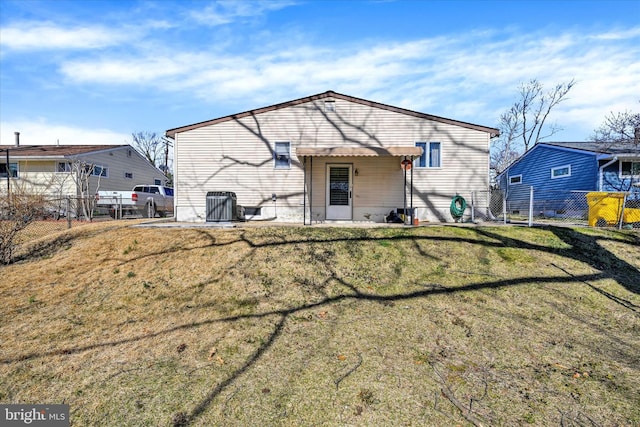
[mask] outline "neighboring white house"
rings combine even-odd
[[[488,192],[489,188],[489,140],[499,133],[497,129],[430,115],[328,91],[324,93],[224,117],[168,130],[165,135],[175,140],[175,185],[176,220],[181,221],[203,221],[211,219],[207,206],[209,192],[234,192],[237,197],[237,204],[245,207],[246,218],[307,223],[336,220],[382,222],[391,210],[413,206],[420,221],[451,221],[450,204],[454,196],[470,197],[472,191]],[[413,160],[413,168],[400,167],[403,160]]]
[[[10,176],[9,188],[20,189],[27,192],[51,196],[76,196],[79,192],[78,172],[82,169],[88,171],[87,182],[91,195],[100,190],[124,191],[131,190],[136,184],[153,184],[164,185],[167,179],[162,172],[148,161],[130,145],[0,145],[0,194],[7,194],[7,177]],[[8,150],[9,164],[7,165],[7,151]]]

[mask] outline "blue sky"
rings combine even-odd
[[[517,98],[518,85],[536,77],[546,88],[575,79],[576,83],[567,100],[558,106],[551,119],[564,129],[551,139],[556,141],[585,140],[610,111],[640,110],[640,1],[452,1],[333,1],[327,0],[213,1],[0,0],[0,143],[13,144],[15,131],[20,131],[22,144],[129,143],[131,132],[150,131],[161,133],[168,129],[332,90],[345,94],[432,114],[488,126],[496,126],[499,117]]]

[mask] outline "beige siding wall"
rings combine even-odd
[[[489,137],[487,133],[448,124],[427,120],[343,100],[335,99],[336,112],[324,112],[324,101],[312,102],[191,130],[176,135],[176,200],[178,220],[205,220],[206,192],[211,191],[234,191],[237,195],[239,204],[247,206],[262,206],[264,217],[277,215],[280,220],[301,219],[303,202],[303,160],[295,156],[296,147],[317,147],[414,146],[416,141],[436,141],[442,144],[441,167],[437,169],[414,169],[414,206],[418,207],[418,215],[425,220],[451,220],[448,210],[451,198],[458,193],[469,198],[471,190],[488,190],[489,174]],[[313,196],[313,219],[324,220],[326,163],[349,163],[360,172],[354,179],[353,220],[381,220],[394,207],[403,207],[403,175],[398,157],[362,157],[336,158],[314,157],[312,170],[307,158],[307,180]],[[292,164],[289,170],[274,169],[271,150],[279,141],[290,141],[292,149]],[[277,194],[276,205],[271,200],[271,194]]]
[[[75,185],[69,173],[56,173],[57,161],[47,160],[34,160],[24,161],[22,160],[18,162],[18,179],[11,179],[11,185],[12,191],[23,191],[37,194],[57,196],[71,194],[75,194]],[[3,190],[6,194],[6,181],[3,186]]]
[[[160,179],[163,184],[167,181],[164,175],[147,161],[132,148],[125,147],[79,156],[78,160],[106,167],[108,168],[108,177],[90,177],[90,183],[91,193],[100,190],[123,191],[131,190],[136,184],[153,184],[155,179]],[[71,173],[57,172],[57,162],[69,162],[69,159],[60,158],[55,160],[18,160],[19,178],[10,180],[12,188],[45,195],[58,196],[77,195],[76,184]],[[6,182],[3,178],[0,188],[0,194],[6,193]],[[125,178],[125,172],[133,172],[133,179]]]

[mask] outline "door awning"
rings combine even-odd
[[[369,157],[392,156],[401,157],[405,156],[410,157],[417,157],[421,156],[423,151],[421,147],[409,146],[395,146],[391,147],[298,147],[296,150],[296,155],[298,158],[307,157]]]

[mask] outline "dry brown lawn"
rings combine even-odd
[[[69,403],[72,425],[317,426],[441,426],[445,425],[640,426],[640,239],[637,232],[558,228],[483,227],[358,228],[276,227],[221,229],[138,228],[126,220],[64,230],[24,243],[16,263],[1,268],[0,343],[0,403]]]

